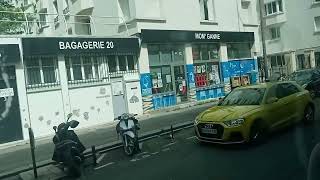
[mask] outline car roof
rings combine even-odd
[[[262,83],[254,85],[245,86],[243,87],[239,87],[239,89],[243,89],[258,88],[269,88],[274,85],[287,83],[296,84],[296,82],[292,81],[279,81],[275,82],[272,82]]]

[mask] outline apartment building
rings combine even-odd
[[[263,17],[266,27],[264,32],[266,36],[266,47],[268,58],[268,65],[269,75],[274,73],[289,74],[297,70],[305,69],[309,68],[320,67],[320,0],[307,0],[303,1],[297,0],[264,0],[264,17]]]

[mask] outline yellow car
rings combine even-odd
[[[203,142],[210,142],[222,144],[227,144],[253,142],[259,142],[267,133],[301,121],[310,122],[314,122],[315,107],[310,96],[309,92],[294,82],[288,81],[281,81],[283,82],[268,83],[238,88],[234,90],[221,100],[218,105],[211,108],[201,113],[196,117],[194,125],[197,138]]]

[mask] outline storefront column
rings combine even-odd
[[[223,69],[224,68],[225,68],[227,63],[228,63],[227,45],[226,43],[225,43],[221,43],[220,45],[220,49],[219,56],[220,54],[221,72],[222,76],[224,85],[224,94],[226,94],[230,92],[231,92],[231,88],[230,79],[229,75],[224,72],[228,72]]]
[[[140,78],[141,91],[143,103],[143,112],[146,113],[150,112],[153,108],[152,95],[151,75],[150,74],[149,62],[148,53],[147,44],[142,44],[140,50],[139,64]]]
[[[293,50],[291,53],[290,51],[291,59],[291,67],[290,72],[295,72],[297,69],[297,67],[296,54]]]
[[[194,68],[193,61],[192,48],[192,44],[186,44],[185,47],[185,51],[186,69],[187,76],[188,88],[188,100],[189,102],[193,102],[196,101],[196,96],[195,79]]]
[[[316,67],[315,56],[315,52],[316,51],[312,50],[310,52],[310,64],[311,68],[315,68]]]
[[[31,124],[30,123],[29,108],[27,94],[25,77],[25,73],[23,64],[22,63],[15,66],[16,70],[16,75],[17,87],[19,102],[21,118],[21,121],[23,138],[25,140],[29,139],[28,128],[29,128]]]
[[[66,68],[65,63],[65,59],[63,55],[58,55],[58,65],[59,73],[61,88],[63,104],[64,112],[64,117],[67,117],[67,114],[70,113],[71,113],[71,108],[69,95],[68,82]]]

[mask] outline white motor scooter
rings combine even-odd
[[[133,114],[125,113],[120,116],[116,118],[115,119],[115,120],[119,120],[119,122],[116,127],[116,130],[118,134],[118,138],[120,134],[123,143],[124,151],[128,156],[131,156],[136,152],[140,150],[139,148],[138,135],[137,131],[140,129],[138,124],[138,120],[134,117],[138,114]]]

